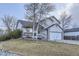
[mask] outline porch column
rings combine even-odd
[[[47,28],[47,41],[49,38],[49,32]]]

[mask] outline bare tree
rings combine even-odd
[[[35,25],[37,16],[36,18],[36,12],[38,8],[37,5],[38,7],[38,3],[30,3],[32,4],[27,4],[23,7],[25,7],[26,14],[25,18],[28,19],[32,20],[33,22],[33,40],[35,37],[34,38],[35,31]]]
[[[66,12],[63,12],[60,17],[61,22],[62,26],[63,31],[64,30],[68,28],[71,21],[71,15],[66,14]]]
[[[11,16],[5,16],[2,18],[1,19],[6,27],[8,31],[11,31],[16,29],[16,24],[17,22],[15,17]]]
[[[62,29],[63,29],[62,33],[62,37],[64,40],[64,30],[68,28],[72,18],[71,19],[71,15],[68,15],[65,10],[60,16],[60,20]]]
[[[35,25],[36,22],[38,22],[36,29],[36,33],[37,31],[36,35],[38,35],[39,24],[41,19],[45,18],[49,13],[50,12],[54,10],[55,9],[53,4],[47,3],[30,3],[32,4],[25,5],[26,14],[26,18],[28,18],[32,20],[33,22],[33,36],[34,38]]]

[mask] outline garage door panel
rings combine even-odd
[[[49,35],[49,39],[52,40],[61,40],[61,33],[54,33],[50,32]]]

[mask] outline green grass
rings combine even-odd
[[[44,56],[58,56],[61,55],[59,56],[63,55],[61,56],[66,55],[64,56],[73,55],[79,55],[79,46],[77,45],[72,45],[61,43],[54,42],[40,41],[24,40],[22,39],[23,40],[19,39],[13,39],[15,40],[11,40],[5,41],[0,43],[0,49],[2,49],[14,52],[18,54],[25,55],[25,56],[30,55],[31,56],[35,55]]]

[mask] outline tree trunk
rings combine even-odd
[[[35,20],[36,22],[35,18],[36,14],[35,16],[35,2],[34,4],[34,11],[33,9],[34,14],[33,25],[33,36],[32,37],[34,41],[35,38],[35,34],[34,36],[35,32]]]
[[[63,28],[61,35],[62,39],[61,37],[62,41],[64,38],[64,17],[62,20],[62,30]]]
[[[33,31],[32,35],[33,33],[32,37],[34,41],[35,36],[34,38],[34,32],[35,32],[34,28],[35,26],[33,22],[33,28],[32,33]]]
[[[39,24],[37,25],[36,34],[36,41],[38,38],[38,36],[39,32],[38,34],[39,28]]]
[[[38,20],[38,22],[36,32],[36,39],[38,39],[39,29],[41,17],[41,12],[39,17],[40,17]]]

